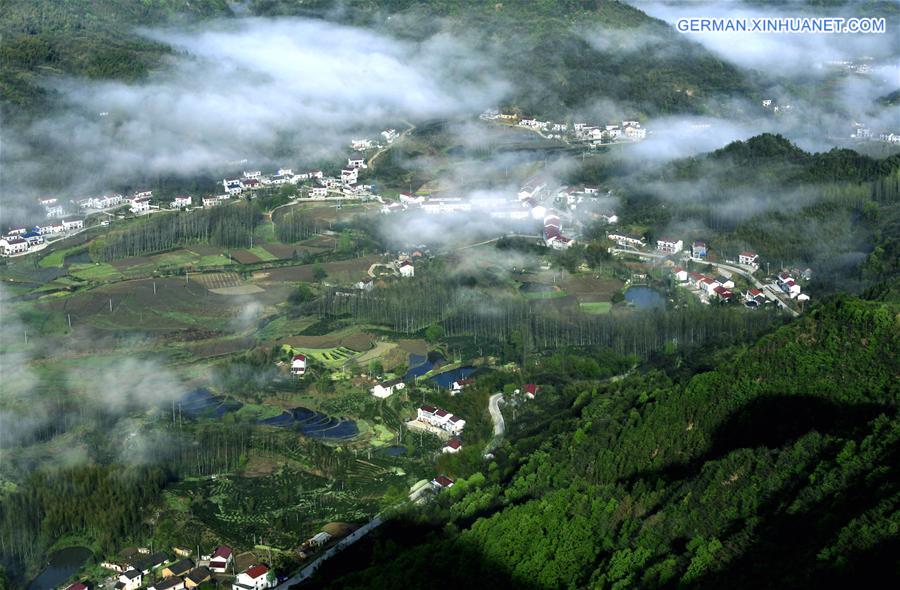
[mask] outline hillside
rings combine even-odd
[[[634,375],[613,384],[572,383],[547,400],[517,428],[515,438],[482,473],[472,473],[442,497],[440,508],[432,505],[384,530],[371,547],[329,566],[330,588],[386,588],[439,571],[443,582],[450,585],[476,579],[495,587],[544,588],[571,587],[628,588],[688,587],[731,588],[865,587],[897,576],[900,426],[897,419],[900,336],[897,305],[843,297],[830,300],[808,315],[745,348],[741,347],[683,364],[680,368]],[[361,560],[370,567],[346,576],[338,573]],[[714,358],[714,366],[706,369],[698,368]]]
[[[18,109],[38,109],[48,98],[40,83],[41,75],[72,75],[92,78],[132,80],[140,77],[158,65],[168,50],[165,46],[135,37],[134,27],[158,24],[173,18],[201,18],[231,14],[227,0],[90,0],[75,2],[60,2],[56,0],[3,0],[0,4],[0,34],[3,38],[0,50],[0,102]]]
[[[742,73],[635,8],[616,1],[582,0],[549,0],[531,3],[499,3],[475,0],[413,2],[409,0],[369,0],[297,2],[286,0],[255,0],[243,7],[248,13],[263,16],[304,16],[368,27],[415,42],[440,32],[462,39],[492,61],[514,84],[506,106],[548,114],[567,114],[572,108],[594,108],[602,100],[617,101],[632,114],[704,112],[711,99],[719,95],[744,95],[750,88]],[[134,81],[160,65],[169,48],[134,36],[134,27],[165,23],[177,18],[199,19],[232,15],[226,0],[153,0],[94,0],[84,3],[8,0],[3,5],[4,18],[0,30],[4,37],[0,64],[0,96],[7,106],[30,109],[48,99],[40,76],[60,74]]]

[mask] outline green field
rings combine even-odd
[[[591,314],[605,314],[610,312],[612,305],[610,302],[581,302],[580,305],[582,311]]]

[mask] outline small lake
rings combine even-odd
[[[90,550],[83,547],[69,547],[55,552],[50,555],[48,564],[42,572],[28,585],[28,590],[53,590],[62,585],[73,575],[77,572],[92,555]]]
[[[649,287],[643,286],[635,286],[627,289],[624,294],[625,300],[633,304],[640,309],[648,309],[661,308],[665,307],[665,300],[661,293]]]

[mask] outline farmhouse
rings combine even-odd
[[[695,241],[692,246],[691,255],[694,258],[705,258],[707,255],[707,246],[705,242],[699,241]]]
[[[743,265],[747,265],[756,268],[759,266],[759,257],[756,253],[747,251],[739,253],[739,263]]]
[[[219,546],[209,558],[209,569],[214,573],[225,573],[227,569],[233,562],[233,553],[231,548],[227,546]]]
[[[312,187],[310,190],[310,197],[327,197],[327,187]]]
[[[621,246],[630,246],[638,248],[642,248],[646,245],[644,237],[639,235],[621,232],[613,232],[607,235],[607,238]]]
[[[441,449],[443,453],[455,454],[462,450],[462,445],[461,440],[455,437],[451,437],[444,447]]]
[[[189,558],[185,558],[168,565],[163,568],[161,573],[164,578],[175,576],[183,576],[193,569],[194,565],[193,561]]]
[[[244,179],[242,182],[243,189],[250,190],[256,190],[261,188],[261,184],[259,180],[255,179]]]
[[[150,199],[152,196],[152,190],[148,189],[138,189],[133,195],[132,199]]]
[[[242,191],[242,184],[240,179],[224,179],[223,184],[226,194],[233,195],[239,195]]]
[[[682,282],[687,282],[688,278],[688,274],[687,271],[680,267],[673,268],[673,273],[677,281]]]
[[[532,383],[528,383],[523,386],[524,394],[527,399],[535,399],[536,394],[539,389],[537,385]]]
[[[115,590],[135,590],[141,586],[142,580],[142,572],[136,569],[129,569],[120,575],[116,584],[115,585]]]
[[[292,357],[291,368],[291,374],[295,376],[302,376],[306,373],[307,360],[306,356],[302,354],[297,354]]]
[[[354,168],[348,169],[341,169],[341,182],[345,184],[355,183],[358,179],[358,170]]]
[[[144,556],[133,560],[131,564],[134,569],[139,570],[145,575],[150,573],[150,571],[162,565],[168,560],[168,556],[162,552],[158,552],[153,554]]]
[[[465,420],[449,413],[445,410],[428,405],[423,405],[418,408],[417,413],[417,420],[437,427],[454,434],[460,433],[463,429],[465,425]]]
[[[451,392],[451,396],[452,396],[459,392],[464,388],[475,383],[475,379],[460,379],[453,382],[450,387]]]
[[[657,240],[657,250],[667,254],[674,254],[680,252],[683,248],[683,241],[664,237]]]
[[[4,236],[0,241],[0,252],[4,256],[9,256],[25,252],[29,249],[29,243],[24,239],[17,236]]]
[[[363,169],[367,168],[364,158],[348,158],[348,163],[347,167],[353,169]]]
[[[148,588],[148,590],[183,590],[185,587],[185,583],[181,578],[175,577],[168,577],[161,581],[156,583]]]
[[[375,385],[370,391],[373,396],[384,399],[396,392],[405,388],[405,383],[400,379],[393,379]]]
[[[450,478],[444,475],[440,475],[431,481],[432,486],[437,489],[449,488],[454,485],[454,481]]]
[[[171,208],[181,209],[192,206],[192,197],[189,195],[181,195],[176,197],[170,204]]]
[[[722,275],[718,275],[714,280],[727,289],[733,289],[735,286],[735,284],[731,278]]]
[[[257,170],[252,171],[243,171],[243,179],[254,179],[259,180],[261,176],[261,171]]]
[[[80,219],[72,219],[68,220],[63,218],[62,225],[65,231],[70,231],[84,228],[84,221]]]
[[[209,581],[211,578],[211,573],[209,569],[201,566],[192,570],[184,579],[186,589],[187,588],[194,588],[205,582]]]
[[[133,214],[138,214],[146,212],[150,210],[150,203],[149,198],[145,197],[134,197],[130,202],[130,209]]]
[[[266,565],[259,565],[255,565],[240,573],[236,578],[232,586],[232,590],[262,590],[276,586],[276,578]]]
[[[318,533],[309,539],[306,543],[311,546],[316,547],[323,547],[326,543],[332,539],[332,535],[324,531]]]
[[[713,288],[711,295],[713,294],[724,301],[729,301],[732,296],[732,292],[724,287],[720,285]]]
[[[414,276],[415,269],[413,264],[409,260],[404,260],[397,266],[401,276],[409,278]]]

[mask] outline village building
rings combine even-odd
[[[707,246],[705,242],[699,241],[695,241],[692,246],[691,253],[692,258],[705,258],[707,255]]]
[[[161,574],[164,578],[175,576],[181,577],[185,575],[194,568],[194,564],[192,560],[188,558],[184,558],[168,565],[162,569]]]
[[[72,231],[84,228],[84,221],[81,219],[63,219],[62,224],[64,231]]]
[[[673,268],[673,273],[677,281],[682,282],[687,282],[688,278],[688,274],[687,271],[680,267]]]
[[[243,189],[252,191],[260,189],[262,185],[261,184],[260,180],[254,179],[244,179],[241,184]]]
[[[171,200],[170,207],[176,209],[181,209],[189,207],[192,205],[192,197],[189,195],[180,195],[175,197],[173,201]]]
[[[405,388],[405,383],[399,378],[397,379],[389,380],[377,384],[371,388],[370,393],[374,396],[383,399],[389,397],[395,392]]]
[[[453,434],[459,434],[463,429],[465,425],[465,420],[442,409],[427,405],[423,405],[418,408],[417,413],[417,420],[442,429]]]
[[[156,553],[144,555],[133,560],[131,564],[134,569],[141,571],[145,575],[150,573],[154,569],[162,565],[168,561],[168,556],[163,552],[156,552]]]
[[[646,244],[645,237],[634,234],[619,232],[613,232],[607,235],[608,239],[616,243],[620,246],[631,246],[637,248],[643,248]]]
[[[255,565],[238,574],[232,586],[232,590],[263,590],[274,587],[277,582],[274,573],[270,572],[268,566],[260,564],[261,565]]]
[[[307,357],[302,354],[297,354],[292,357],[291,366],[291,374],[295,376],[299,376],[301,377],[305,374],[307,366]]]
[[[454,485],[454,481],[450,478],[444,475],[440,475],[431,481],[432,486],[436,489],[440,489],[449,488]]]
[[[354,168],[348,169],[341,169],[341,182],[344,184],[356,183],[358,179],[358,170]]]
[[[363,169],[368,168],[364,158],[348,158],[348,162],[347,167],[353,169]]]
[[[461,440],[455,437],[451,437],[442,449],[441,448],[442,453],[454,454],[460,452],[462,449],[462,445]]]
[[[148,197],[134,197],[130,202],[130,209],[131,213],[135,214],[139,214],[144,213],[150,210],[150,201]]]
[[[143,574],[140,570],[134,569],[129,569],[120,575],[116,584],[115,585],[115,590],[136,590],[141,586]]]
[[[310,190],[310,197],[326,197],[328,188],[324,187],[312,187]]]
[[[667,254],[675,254],[683,250],[683,241],[664,237],[657,240],[657,250]]]
[[[758,269],[759,263],[759,257],[755,252],[746,252],[741,252],[739,255],[739,264],[744,265],[751,266]]]
[[[29,248],[29,242],[21,237],[17,236],[4,236],[0,241],[0,253],[4,256],[10,256],[27,252]]]
[[[528,383],[523,386],[524,395],[528,399],[535,399],[537,393],[539,389],[537,385],[533,383]]]
[[[729,301],[732,296],[732,292],[723,286],[720,285],[713,288],[712,292],[710,294],[715,296],[724,301]]]
[[[223,186],[226,194],[231,195],[240,195],[243,189],[242,184],[240,179],[223,179]]]
[[[459,379],[454,381],[450,386],[450,390],[451,396],[453,396],[460,392],[463,388],[467,387],[475,383],[475,379]]]
[[[152,190],[148,189],[139,189],[133,194],[132,199],[151,199],[153,194]]]
[[[414,277],[415,271],[414,265],[408,260],[404,260],[397,266],[401,276],[408,278]]]
[[[254,170],[252,171],[243,171],[242,175],[244,179],[252,179],[259,180],[261,176],[261,170]]]
[[[715,277],[715,281],[719,283],[722,286],[727,289],[732,289],[736,286],[734,282],[731,278],[721,275]]]
[[[354,284],[355,288],[362,291],[371,291],[374,287],[374,279],[370,278],[366,278]]]
[[[88,590],[88,589],[87,585],[81,582],[76,582],[66,587],[65,590]]]
[[[185,587],[188,588],[194,588],[202,584],[211,580],[212,574],[210,570],[205,565],[192,570],[184,577]]]
[[[332,539],[332,535],[327,532],[323,531],[318,533],[312,537],[306,542],[309,546],[316,547],[321,547],[323,546]]]
[[[182,590],[186,587],[184,581],[178,577],[168,577],[148,587],[148,590]]]
[[[209,562],[209,569],[214,573],[225,573],[233,561],[233,552],[231,548],[227,546],[220,546],[207,558]]]

